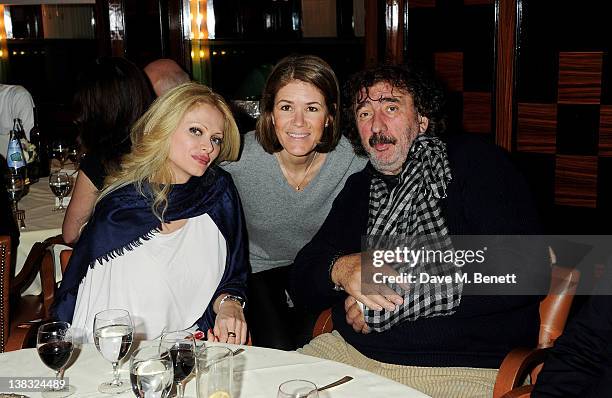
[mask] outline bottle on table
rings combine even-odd
[[[27,166],[20,138],[18,119],[14,119],[14,124],[13,128],[10,132],[7,154],[6,158],[7,160],[7,165],[9,169],[9,173],[19,175],[20,175],[25,183],[27,180]]]

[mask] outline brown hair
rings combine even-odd
[[[321,141],[317,146],[316,151],[323,153],[332,151],[340,140],[339,121],[340,93],[338,81],[331,67],[319,57],[311,55],[293,55],[284,58],[276,64],[266,82],[260,102],[260,110],[261,114],[256,125],[256,138],[266,152],[271,154],[282,150],[283,148],[278,140],[272,119],[275,97],[279,90],[292,81],[297,80],[314,85],[322,93],[328,113],[332,118],[323,131]]]

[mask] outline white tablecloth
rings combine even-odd
[[[47,238],[61,234],[61,228],[65,212],[52,211],[55,206],[55,197],[50,190],[47,177],[42,177],[39,181],[29,187],[29,192],[19,201],[19,209],[25,210],[25,220],[26,228],[20,230],[20,242],[17,249],[16,262],[16,273],[21,270],[28,255],[32,247],[36,242],[43,241]],[[39,294],[41,290],[40,283],[40,279],[36,278],[24,294]],[[56,278],[61,279],[61,272],[58,267],[56,274]],[[67,205],[69,199],[65,198],[63,203]]]
[[[389,397],[420,398],[428,396],[411,388],[374,374],[343,364],[295,353],[255,347],[245,347],[247,351],[234,357],[234,398],[276,398],[278,386],[283,382],[292,379],[308,379],[320,387],[348,375],[354,377],[352,381],[321,393],[320,398],[348,397],[353,398]],[[111,364],[103,359],[91,343],[83,346],[76,360],[65,372],[72,386],[76,387],[75,398],[99,396],[106,396],[97,392],[97,385],[112,378]],[[45,367],[34,349],[23,350],[0,354],[0,375],[6,377],[50,377],[55,373]],[[186,386],[186,397],[196,397],[195,378],[191,377]],[[129,378],[128,366],[125,362],[121,368],[122,378]],[[23,393],[31,398],[40,397],[40,393],[34,392]],[[129,391],[116,396],[122,398],[135,396]]]

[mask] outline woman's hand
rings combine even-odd
[[[216,341],[225,342],[233,344],[245,344],[248,338],[247,327],[242,306],[237,301],[231,300],[226,300],[221,304],[220,302],[218,309],[213,330],[214,336],[210,336],[210,332],[207,338],[211,341]]]

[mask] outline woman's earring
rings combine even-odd
[[[329,122],[325,122],[325,123],[324,127],[327,128],[329,124]]]

